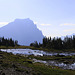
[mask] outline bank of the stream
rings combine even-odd
[[[30,57],[25,57],[18,55],[14,55],[11,53],[1,52],[0,50],[0,75],[12,75],[10,74],[15,75],[75,75],[75,71],[69,70],[64,70],[57,67],[49,66],[46,65],[41,63],[32,63],[34,62],[30,59],[28,58]]]
[[[45,60],[46,63],[44,64],[47,64],[49,67],[49,65],[53,66],[57,66],[63,69],[70,69],[75,70],[75,53],[71,52],[73,53],[67,52],[60,53],[59,51],[59,53],[53,52],[48,52],[40,50],[24,49],[0,49],[2,51],[15,54],[16,55],[17,54],[21,56],[28,57],[29,59],[37,59],[37,62],[39,61],[40,63],[42,60],[42,64]],[[35,63],[36,60],[34,61]]]
[[[13,46],[15,47],[10,46],[6,47],[8,46],[0,46],[0,49],[28,49],[37,50],[41,50],[49,52],[75,52],[75,49],[65,49],[61,50],[51,49],[44,48],[40,47],[42,48],[38,48],[30,46]]]

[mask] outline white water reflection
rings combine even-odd
[[[47,61],[48,65],[55,66],[57,66],[64,69],[70,69],[75,70],[75,63],[69,64],[64,64],[63,62],[59,62],[54,60],[55,61]]]
[[[48,52],[40,50],[36,50],[28,49],[2,49],[0,50],[6,52],[10,53],[10,52],[14,54],[21,54],[30,55],[39,56],[37,55],[41,56],[46,55],[46,56],[50,56],[59,55],[57,54],[65,56],[70,56],[75,55],[75,53],[71,52],[72,53],[68,52],[64,52],[66,53],[60,52],[62,53],[52,52]]]
[[[58,55],[70,56],[75,55],[75,53],[71,53],[67,52],[63,53],[49,52],[47,52],[39,50],[25,49],[1,49],[1,51],[10,53],[10,52],[14,54],[18,54],[29,55],[40,56],[47,55],[51,56],[56,55],[60,54]],[[70,64],[66,64],[62,62],[59,62],[55,60],[51,61],[52,60],[46,61],[45,61],[33,59],[34,62],[38,62],[42,63],[53,66],[57,66],[64,69],[70,69],[75,70],[75,63]]]
[[[36,50],[26,49],[1,49],[1,51],[10,53],[10,52],[14,54],[20,54],[31,55],[38,56],[36,55],[42,56],[44,56],[42,55],[46,53],[43,51]]]
[[[44,61],[35,59],[32,59],[34,63],[37,62],[43,63],[46,64],[48,62]]]
[[[48,60],[50,61],[45,61],[41,60],[33,59],[34,62],[38,62],[43,63],[47,65],[55,66],[59,67],[63,69],[68,69],[75,70],[75,63],[71,64],[64,64],[63,62],[59,62],[54,60],[55,61]]]

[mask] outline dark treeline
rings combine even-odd
[[[55,38],[48,37],[50,38],[44,37],[43,39],[43,43],[41,45],[40,43],[38,44],[36,40],[35,42],[30,44],[30,46],[33,46],[38,48],[43,47],[41,48],[54,49],[75,49],[75,35],[74,35],[70,37],[67,37],[69,36],[64,37],[63,41],[61,38],[57,38],[53,37]]]
[[[14,46],[13,47],[17,45],[18,45],[18,41],[17,40],[15,41],[11,39],[13,38],[7,39],[8,38],[5,39],[4,37],[0,37],[0,46],[8,46],[6,47],[10,46]]]

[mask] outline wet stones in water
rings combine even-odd
[[[62,55],[58,54],[54,56],[58,57],[64,57],[66,55]]]

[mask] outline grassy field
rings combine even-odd
[[[38,56],[30,55],[29,58],[34,59],[34,58],[38,60],[49,61],[49,60],[54,61],[55,60],[59,62],[63,62],[65,64],[71,64],[75,62],[75,56],[63,56],[59,55],[53,56],[39,56],[41,57]]]
[[[1,52],[0,50],[0,75],[75,75],[75,71],[69,70],[64,70],[57,67],[48,66],[44,64],[40,63],[32,63],[34,62],[30,59],[28,58],[30,57],[25,57],[18,55],[14,55],[11,53]],[[40,59],[42,59],[41,57]]]
[[[49,49],[41,48],[37,48],[29,46],[17,46],[13,47],[9,46],[9,47],[4,46],[0,46],[0,49],[26,49],[26,48],[34,50],[41,50],[49,52],[75,52],[75,49],[68,49],[66,50],[67,49],[61,50]]]

